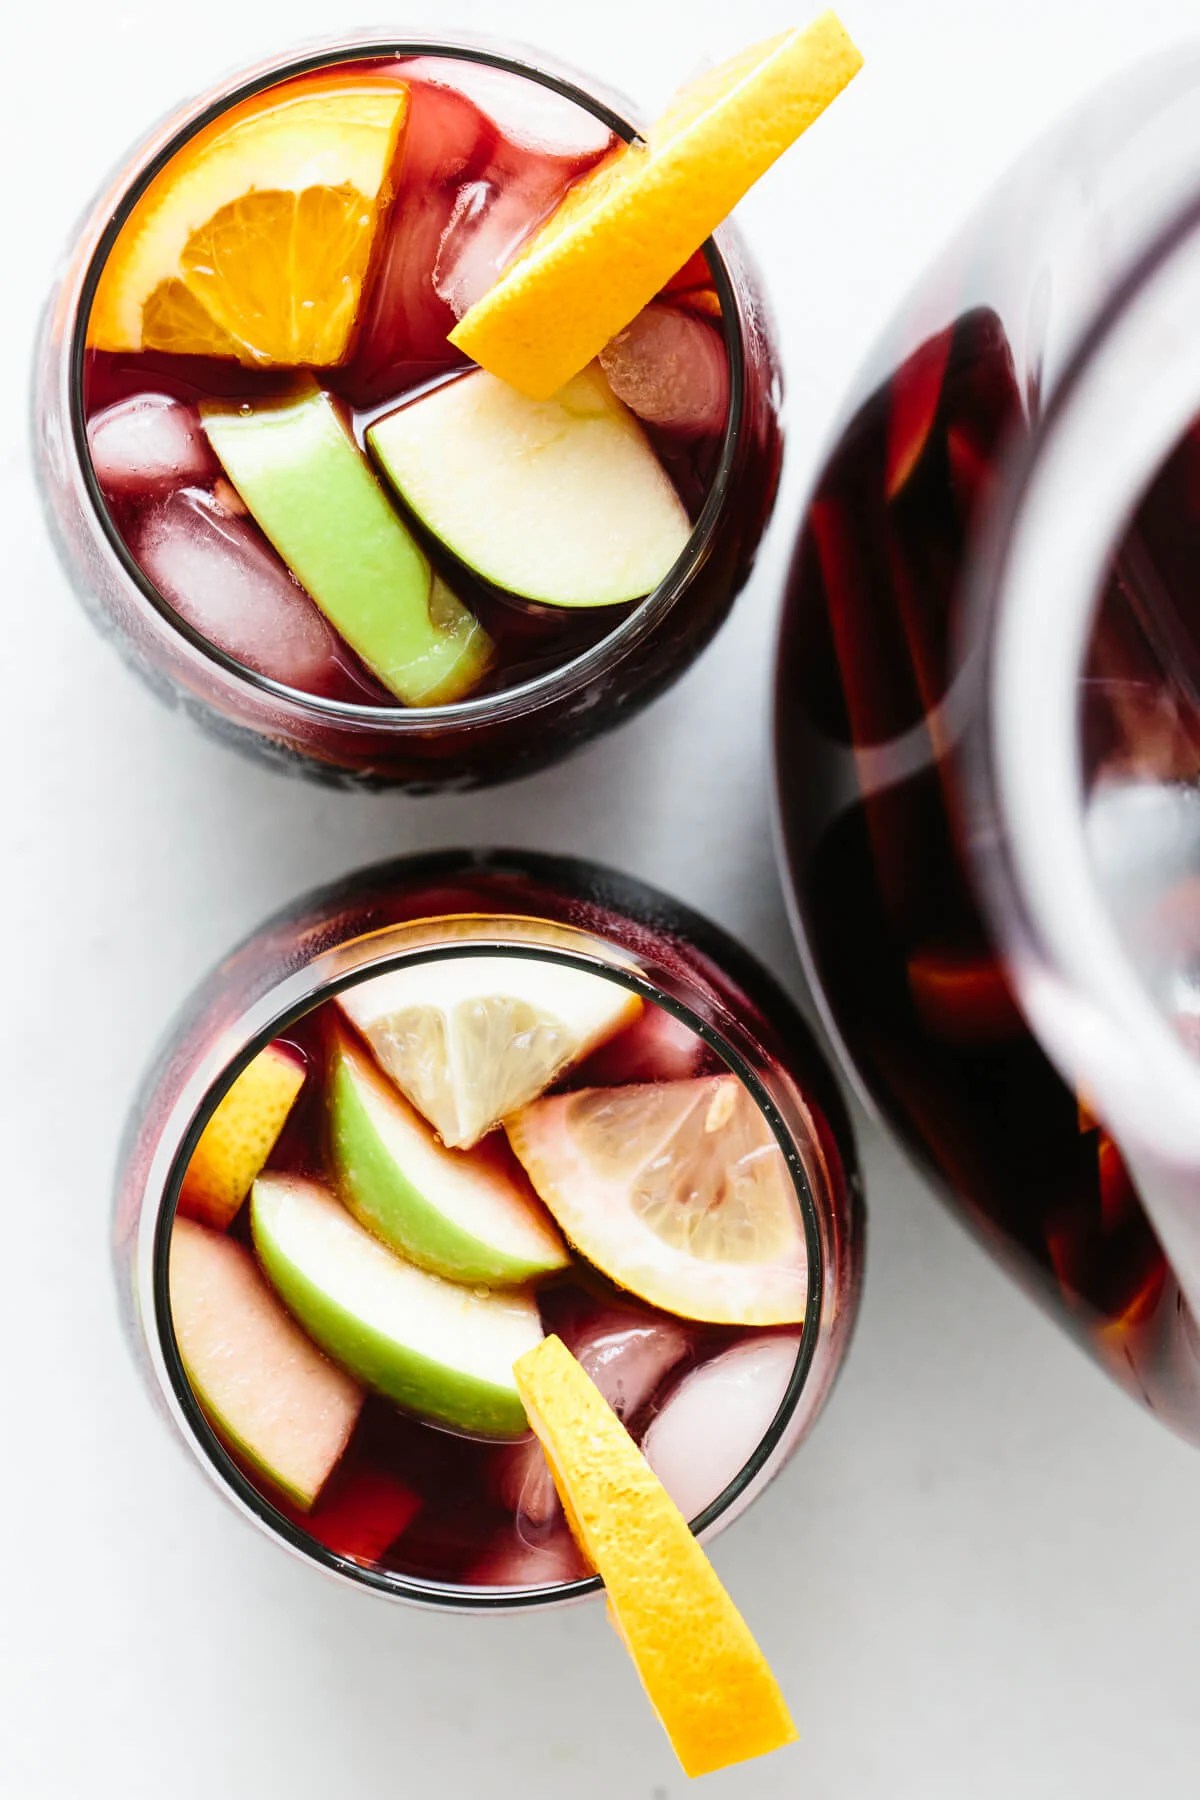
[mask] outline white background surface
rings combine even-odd
[[[107,1264],[107,1200],[117,1134],[133,1084],[169,1009],[229,943],[299,889],[387,853],[471,840],[568,850],[625,865],[713,913],[799,989],[767,839],[764,741],[769,647],[792,520],[834,406],[900,292],[988,178],[1075,94],[1146,47],[1200,28],[1190,0],[846,0],[869,67],[843,102],[740,210],[778,311],[789,384],[790,447],[784,497],[754,582],[709,656],[646,716],[561,769],[509,791],[436,802],[324,793],[245,763],[158,707],[93,636],[65,588],[36,514],[26,442],[24,372],[39,303],[59,246],[101,175],[167,103],[275,44],[357,22],[321,0],[207,0],[204,6],[66,1],[15,8],[6,32],[0,318],[10,390],[0,413],[5,669],[0,941],[9,964],[0,1069],[4,1124],[0,1645],[0,1794],[23,1800],[232,1800],[442,1796],[675,1800],[685,1785],[598,1607],[494,1623],[428,1616],[328,1586],[248,1531],[201,1485],[153,1416],[117,1332]],[[716,1549],[716,1561],[772,1658],[803,1730],[800,1748],[708,1781],[713,1795],[859,1800],[1092,1800],[1196,1791],[1200,1781],[1200,1461],[1110,1388],[985,1260],[869,1127],[863,1129],[872,1231],[864,1320],[833,1409],[785,1475]],[[526,38],[616,82],[649,110],[698,63],[793,21],[782,1],[510,0],[504,10],[460,0],[454,13],[411,7],[414,28],[477,27]]]

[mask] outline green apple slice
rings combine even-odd
[[[169,1260],[169,1288],[172,1325],[185,1372],[211,1425],[238,1455],[304,1511],[310,1509],[346,1447],[364,1400],[363,1388],[346,1372],[326,1359],[293,1320],[264,1279],[246,1246],[219,1232],[179,1216],[173,1224]]]
[[[487,1438],[514,1439],[528,1430],[527,1420],[512,1375],[513,1361],[544,1336],[533,1297],[521,1290],[489,1291],[448,1282],[396,1256],[363,1228],[328,1190],[312,1180],[274,1173],[258,1177],[251,1195],[251,1221],[255,1247],[268,1278],[297,1322],[326,1353],[364,1384],[403,1407],[453,1430]]]
[[[489,1139],[469,1153],[445,1148],[422,1118],[369,1058],[346,1041],[334,1049],[329,1084],[330,1144],[340,1197],[360,1223],[392,1249],[433,1273],[462,1283],[513,1286],[567,1266],[570,1259],[561,1237],[501,1138]]]
[[[471,370],[403,406],[368,429],[368,445],[406,505],[459,560],[497,586],[518,596],[562,608],[616,605],[644,597],[664,579],[688,543],[692,528],[685,509],[635,416],[615,397],[598,365],[591,365],[548,400],[533,401],[483,370]]]
[[[424,706],[457,700],[473,689],[491,659],[493,645],[478,622],[433,573],[427,558],[403,524],[329,397],[309,379],[289,399],[248,405],[209,403],[200,408],[205,431],[225,472],[259,526],[327,619],[387,688],[408,706]]]

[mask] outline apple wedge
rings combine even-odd
[[[318,1345],[356,1378],[399,1405],[435,1423],[476,1436],[510,1440],[528,1429],[511,1369],[515,1359],[542,1339],[542,1328],[534,1299],[520,1290],[491,1292],[450,1283],[396,1256],[359,1224],[326,1187],[299,1177],[268,1173],[256,1181],[250,1201],[254,1243],[267,1277],[295,1319]]]
[[[303,1511],[310,1509],[346,1447],[364,1400],[363,1388],[350,1375],[327,1360],[291,1318],[264,1279],[246,1246],[189,1219],[177,1217],[171,1231],[169,1286],[172,1325],[184,1369],[199,1402],[216,1431],[240,1457]]]
[[[209,403],[200,408],[204,428],[223,469],[262,531],[326,618],[390,692],[411,707],[453,702],[471,691],[491,660],[492,645],[481,625],[433,573],[427,558],[401,521],[332,401],[312,380],[305,380],[287,400],[246,405]]]
[[[470,1152],[445,1149],[429,1126],[367,1055],[351,1044],[347,1036],[333,1049],[329,1086],[330,1149],[340,1197],[361,1224],[385,1244],[436,1275],[474,1285],[514,1286],[568,1265],[569,1259],[563,1240],[501,1138],[490,1138]]]
[[[599,367],[593,364],[547,400],[531,400],[483,370],[472,370],[407,403],[367,430],[368,447],[408,508],[460,561],[497,587],[523,598],[559,607],[594,607],[628,603],[647,595],[667,576],[692,534],[688,514],[639,423],[615,396]]]

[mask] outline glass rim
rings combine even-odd
[[[715,235],[701,246],[721,304],[721,329],[729,364],[728,408],[717,466],[685,547],[664,579],[603,637],[564,663],[520,683],[477,697],[426,707],[409,707],[322,698],[259,673],[217,646],[179,614],[144,573],[117,526],[95,474],[88,442],[84,399],[87,327],[101,274],[130,213],[152,181],[195,134],[234,106],[282,82],[335,64],[423,56],[476,63],[534,81],[593,114],[626,143],[640,141],[639,129],[604,100],[570,78],[485,44],[407,37],[387,39],[370,34],[282,53],[279,59],[229,78],[218,95],[199,107],[142,163],[135,178],[125,185],[89,258],[76,296],[67,353],[67,398],[70,439],[90,508],[122,572],[165,625],[225,676],[305,716],[336,725],[379,728],[398,734],[512,718],[579,690],[632,648],[683,598],[710,551],[729,490],[745,409],[745,338],[738,288]]]
[[[207,1086],[173,1152],[168,1175],[156,1200],[151,1242],[151,1286],[155,1342],[192,1445],[222,1487],[259,1527],[316,1567],[392,1599],[463,1612],[524,1610],[569,1602],[603,1591],[600,1576],[522,1586],[469,1586],[367,1566],[337,1555],[280,1512],[240,1468],[207,1420],[184,1369],[172,1324],[169,1291],[169,1250],[183,1179],[205,1124],[239,1075],[276,1036],[342,991],[405,965],[496,955],[551,962],[600,976],[627,987],[689,1026],[739,1079],[767,1122],[784,1157],[803,1225],[807,1260],[807,1293],[798,1351],[784,1395],[771,1422],[748,1459],[709,1505],[690,1523],[695,1537],[701,1538],[737,1504],[772,1459],[801,1400],[817,1349],[823,1304],[825,1265],[814,1185],[794,1137],[762,1080],[738,1050],[685,1003],[628,963],[613,964],[576,950],[483,937],[401,948],[320,982],[319,987],[272,1011]],[[531,923],[585,936],[596,935],[583,928],[514,913],[510,915],[447,914],[385,926],[340,944],[339,951],[406,925],[470,919],[479,923]],[[256,1010],[271,998],[269,993],[254,1003]]]
[[[1149,483],[1200,409],[1200,346],[1175,345],[1167,380],[1142,381],[1183,294],[1200,293],[1200,199],[1192,198],[1146,243],[1088,322],[1028,439],[1007,456],[966,597],[959,661],[967,673],[962,696],[979,700],[964,721],[964,760],[972,858],[986,910],[1038,1035],[1069,1080],[1085,1078],[1098,1109],[1137,1144],[1188,1160],[1200,1156],[1200,1065],[1171,1028],[1138,972],[1101,893],[1085,834],[1085,795],[1077,687],[1110,560]],[[1087,493],[1087,506],[1071,508],[1072,491]],[[1106,428],[1115,415],[1123,429]]]

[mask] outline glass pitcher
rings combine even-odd
[[[778,658],[775,731],[779,845],[810,972],[847,1063],[876,1107],[978,1233],[1124,1386],[1175,1428],[1200,1440],[1200,650],[1200,50],[1145,65],[1087,103],[1022,160],[911,296],[861,381],[814,488],[792,566]]]

